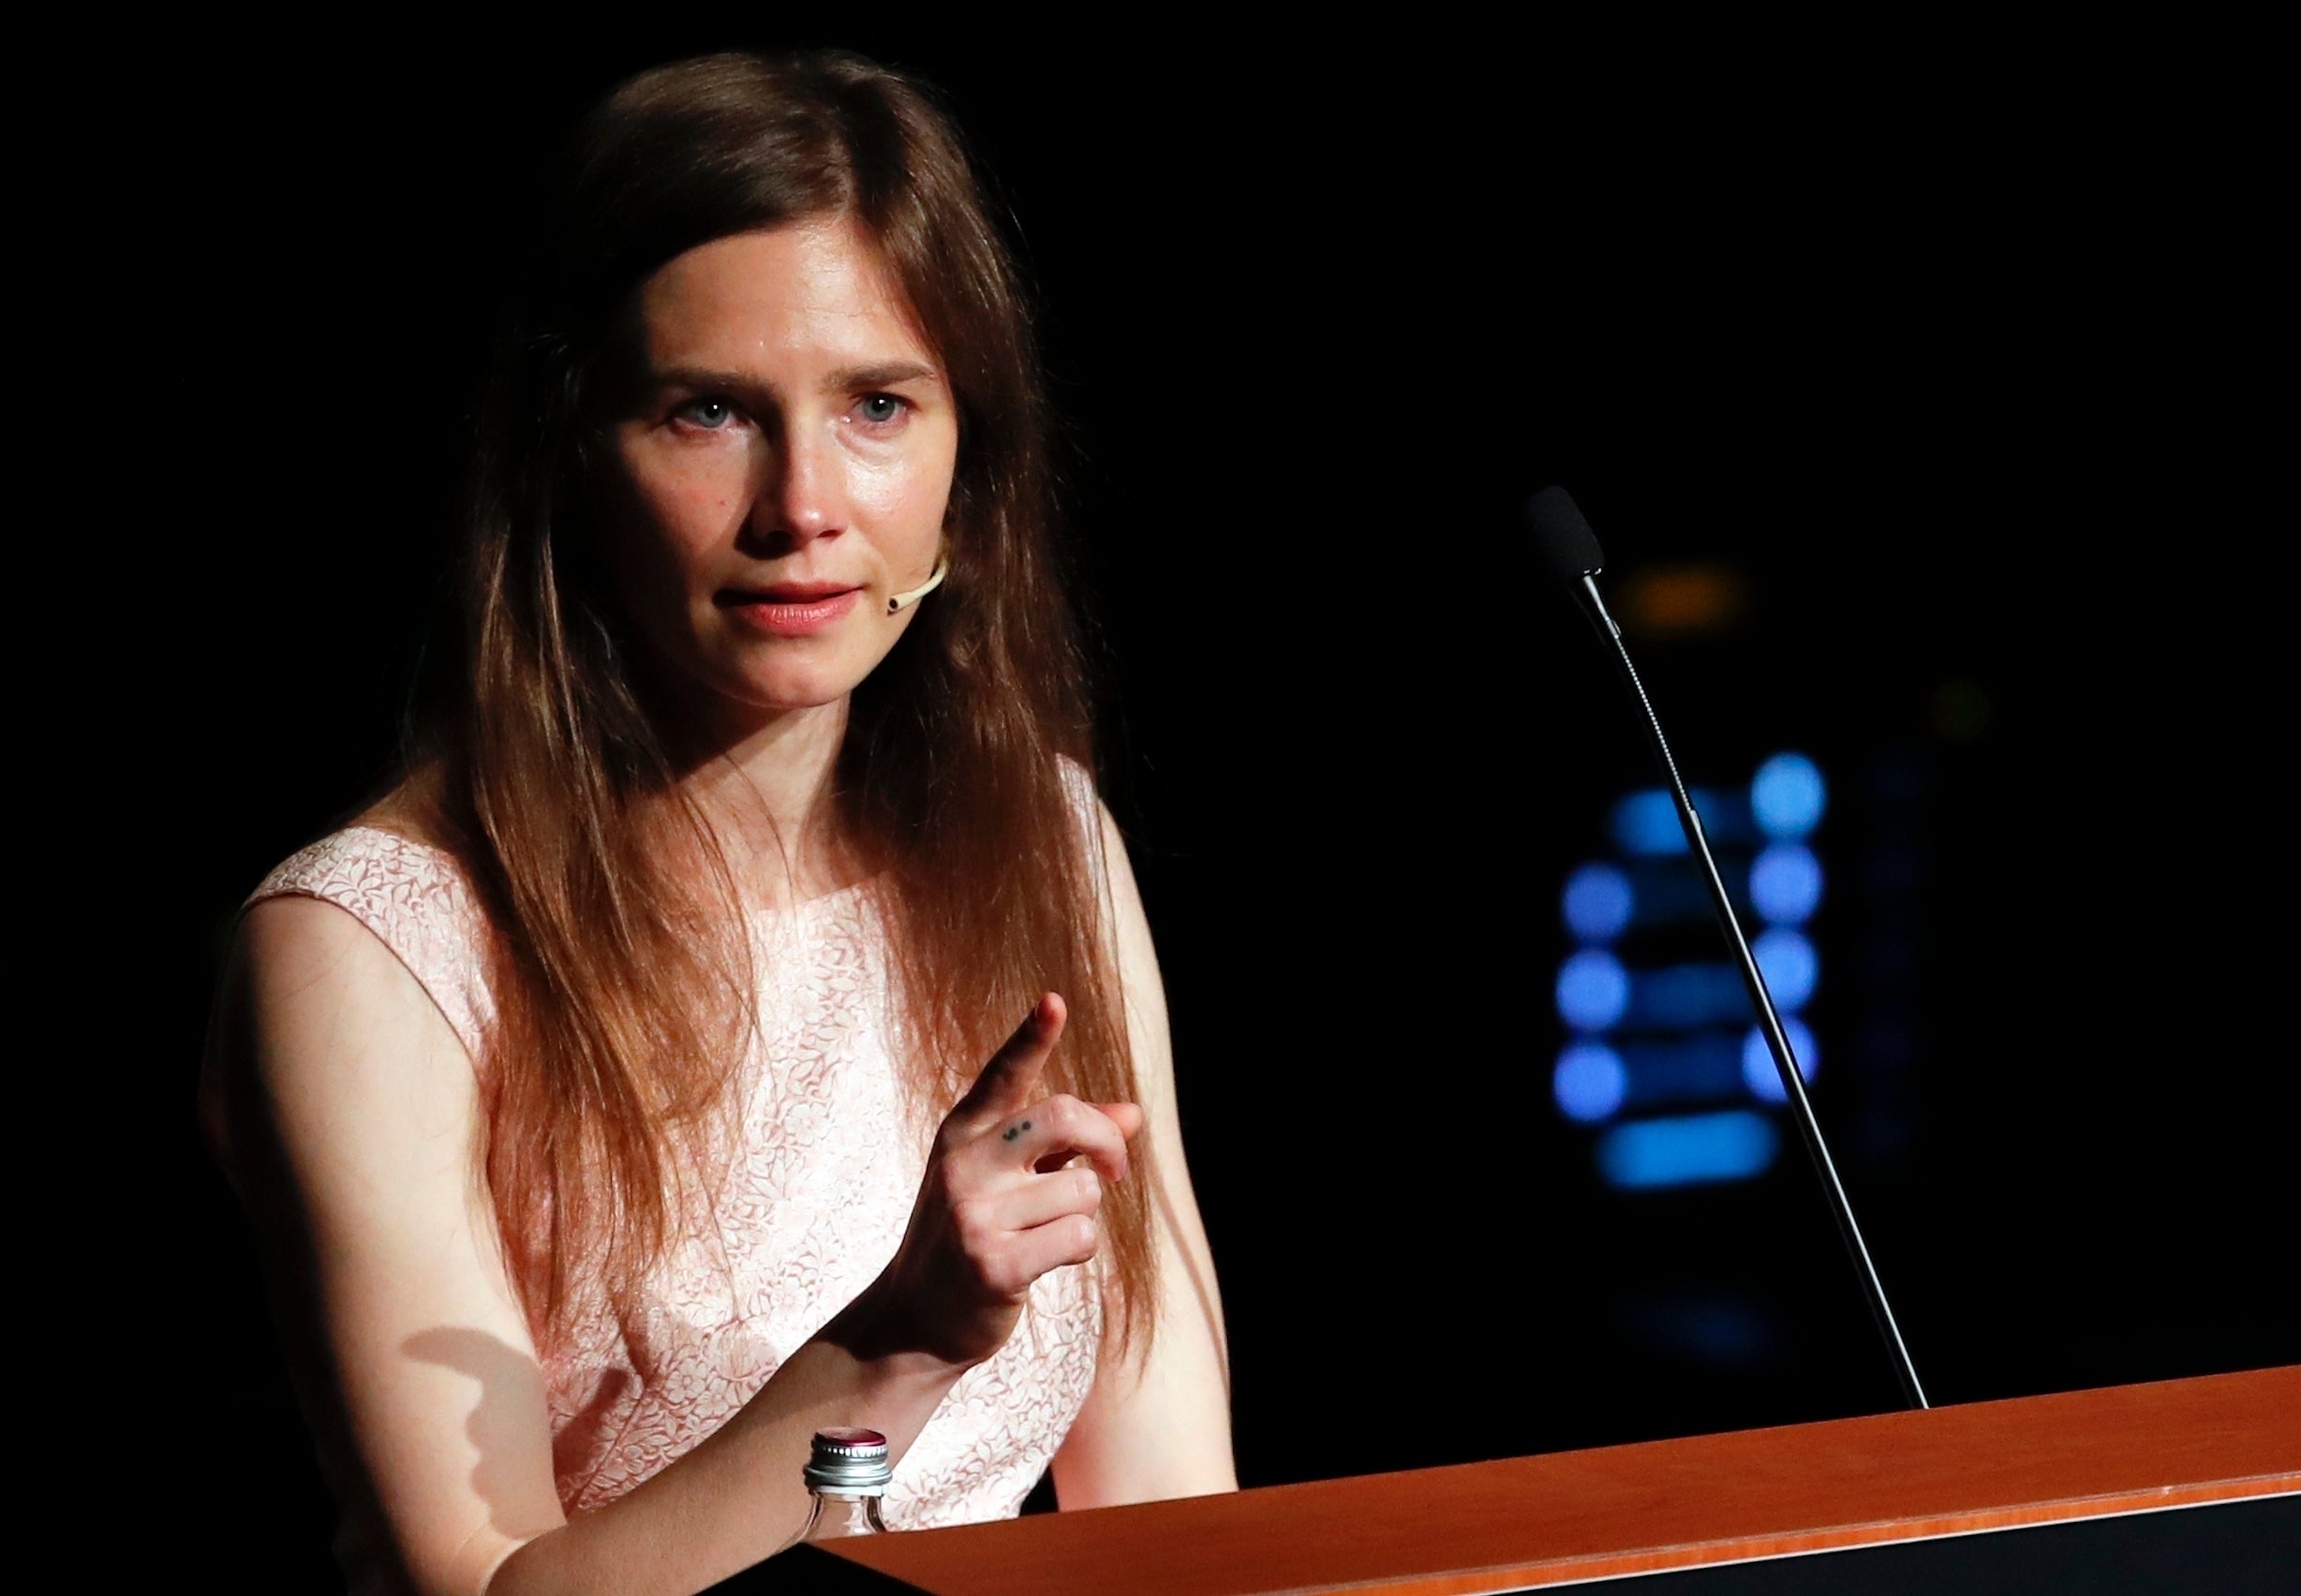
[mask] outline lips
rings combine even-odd
[[[820,601],[856,590],[856,584],[832,582],[782,582],[753,589],[725,589],[720,596],[721,603],[750,603],[803,604]]]
[[[847,584],[791,582],[775,584],[760,589],[723,589],[715,596],[715,602],[733,616],[762,631],[779,636],[803,636],[824,629],[855,609],[862,589]]]

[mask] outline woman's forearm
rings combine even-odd
[[[898,1462],[958,1379],[960,1369],[917,1353],[860,1355],[837,1323],[797,1351],[735,1416],[694,1450],[616,1500],[528,1541],[504,1559],[484,1586],[488,1596],[599,1592],[602,1596],[689,1596],[778,1552],[801,1530],[811,1504],[801,1475],[815,1430],[837,1426],[864,1426],[886,1435],[892,1458]]]

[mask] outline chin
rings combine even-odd
[[[856,683],[840,677],[747,683],[729,696],[746,707],[765,714],[785,714],[830,707],[845,701]]]
[[[713,659],[690,672],[723,702],[747,711],[771,715],[821,708],[838,703],[848,696],[877,662],[855,659],[843,650],[776,648]]]

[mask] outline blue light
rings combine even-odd
[[[1621,1107],[1627,1088],[1627,1076],[1622,1060],[1610,1047],[1586,1042],[1571,1044],[1560,1054],[1553,1074],[1553,1093],[1561,1110],[1570,1118],[1587,1124],[1607,1119]]]
[[[1752,812],[1759,829],[1770,837],[1785,840],[1803,838],[1818,826],[1826,806],[1826,785],[1818,765],[1803,755],[1783,752],[1769,759],[1759,768],[1751,787]]]
[[[1751,948],[1770,993],[1779,1010],[1791,1011],[1804,1007],[1813,996],[1819,974],[1819,957],[1810,940],[1800,931],[1778,927],[1761,934]]]
[[[1635,893],[1626,875],[1618,867],[1601,862],[1583,865],[1569,878],[1565,890],[1563,907],[1566,924],[1578,937],[1587,941],[1609,941],[1620,934],[1632,918],[1636,906]]]
[[[1616,1188],[1647,1189],[1748,1178],[1768,1168],[1778,1151],[1779,1135],[1768,1118],[1745,1109],[1631,1122],[1612,1127],[1602,1134],[1596,1150],[1602,1177]]]
[[[1744,1082],[1755,1099],[1769,1103],[1785,1103],[1788,1098],[1761,1027],[1753,1026],[1745,1037],[1742,1051],[1742,1071]],[[1811,1031],[1796,1018],[1785,1016],[1782,1027],[1803,1080],[1811,1085],[1818,1069],[1818,1048]]]
[[[1599,949],[1584,949],[1570,956],[1561,968],[1557,980],[1555,996],[1559,1014],[1570,1027],[1584,1030],[1603,1030],[1617,1023],[1626,1007],[1630,993],[1629,978],[1621,962],[1611,953]]]
[[[1634,856],[1679,855],[1690,851],[1670,794],[1661,788],[1634,791],[1616,802],[1611,813],[1611,831],[1622,851]]]
[[[1750,898],[1761,918],[1773,923],[1793,925],[1801,924],[1815,912],[1822,894],[1824,878],[1821,866],[1811,850],[1800,844],[1779,843],[1763,850],[1752,864],[1749,879]]]
[[[1682,965],[1638,972],[1627,1011],[1635,1024],[1683,1030],[1711,1023],[1745,1022],[1752,1011],[1736,968],[1720,963]]]

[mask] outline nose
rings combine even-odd
[[[794,426],[762,451],[745,538],[759,555],[786,553],[843,530],[848,521],[845,475],[830,440],[811,435],[813,429]]]

